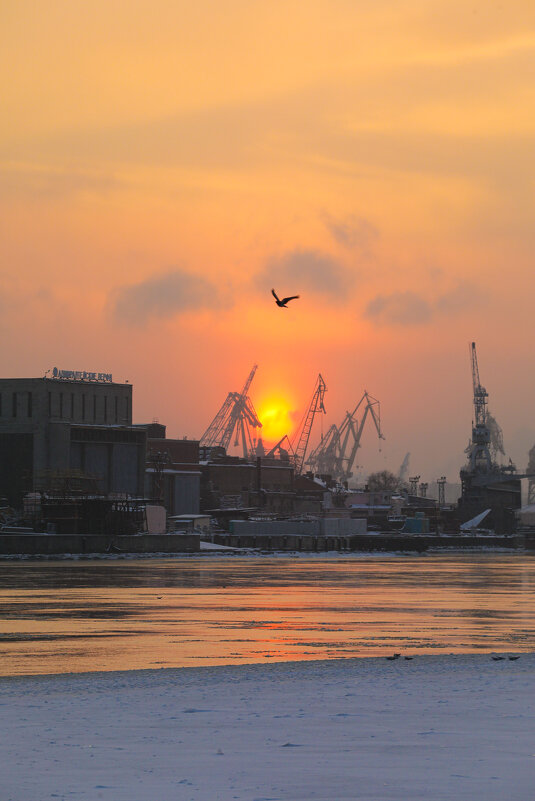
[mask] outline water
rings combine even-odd
[[[523,652],[535,650],[535,556],[503,554],[433,555],[409,557],[271,558],[244,557],[0,563],[0,676],[225,664],[388,655],[396,651],[408,654],[451,652]]]

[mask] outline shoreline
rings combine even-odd
[[[73,679],[79,677],[88,679],[115,675],[126,677],[136,674],[149,676],[169,674],[175,672],[184,673],[188,672],[229,671],[253,669],[257,670],[268,669],[290,670],[299,666],[308,666],[312,672],[314,667],[350,663],[375,663],[380,667],[383,662],[400,665],[410,662],[413,670],[421,663],[427,663],[447,661],[458,662],[463,659],[470,660],[488,660],[492,662],[510,662],[518,664],[522,660],[533,660],[533,668],[535,672],[535,649],[527,651],[478,651],[438,653],[420,652],[400,652],[399,657],[393,661],[390,655],[370,655],[324,658],[314,658],[285,660],[269,659],[265,661],[237,662],[230,663],[138,668],[116,670],[112,668],[105,670],[17,674],[0,674],[0,694],[2,682],[21,680]]]
[[[94,561],[157,560],[165,559],[172,560],[250,558],[279,558],[311,560],[340,558],[349,560],[353,559],[411,557],[427,557],[435,555],[454,555],[487,554],[534,556],[535,551],[527,548],[514,548],[480,545],[463,548],[446,546],[430,548],[424,551],[412,550],[335,551],[293,551],[289,550],[265,551],[242,548],[233,548],[227,547],[219,549],[176,553],[165,552],[143,553],[130,552],[118,553],[100,553],[22,554],[0,554],[0,564],[13,562]]]

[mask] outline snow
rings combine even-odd
[[[379,658],[103,673],[0,679],[2,801],[43,801],[48,798],[117,801],[238,801],[346,801],[388,801],[497,800],[527,801],[535,796],[535,654],[524,654],[517,660],[494,661],[489,655],[424,656],[391,661]]]
[[[202,540],[200,542],[200,551],[206,551],[234,553],[247,553],[249,549],[244,549],[227,546]]]

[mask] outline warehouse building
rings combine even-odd
[[[84,476],[92,479],[96,491],[103,494],[113,493],[143,496],[147,430],[132,425],[132,385],[128,383],[114,383],[110,374],[58,370],[54,368],[52,377],[0,379],[0,493],[13,506],[20,507],[23,495],[27,492],[46,488],[47,475],[59,473]]]

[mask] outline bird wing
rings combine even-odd
[[[286,303],[294,299],[298,299],[300,297],[298,294],[297,296],[293,296],[287,297],[282,300],[283,303]]]
[[[273,288],[272,291],[271,289],[272,294],[278,303],[279,301],[279,299]]]

